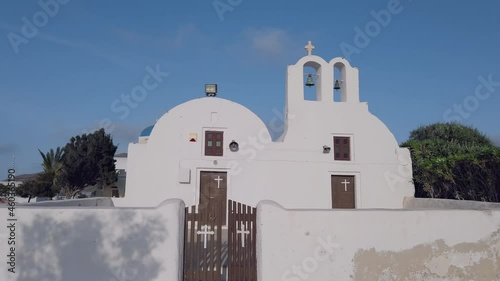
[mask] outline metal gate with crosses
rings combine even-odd
[[[184,281],[256,281],[256,208],[233,201],[213,201],[207,206],[196,206],[186,207],[185,212],[184,257]],[[227,225],[223,225],[225,220],[227,215]],[[227,214],[223,211],[227,210]]]

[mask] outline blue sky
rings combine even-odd
[[[360,71],[360,99],[369,103],[369,110],[386,123],[399,142],[406,140],[410,131],[421,125],[454,120],[476,127],[500,143],[499,111],[500,99],[500,1],[474,1],[375,0],[367,1],[264,1],[260,0],[154,1],[41,0],[45,4],[47,12],[38,1],[3,1],[0,5],[0,114],[2,129],[0,136],[0,169],[6,176],[14,155],[18,174],[41,171],[41,158],[36,149],[44,151],[65,145],[71,136],[98,128],[102,119],[113,125],[112,134],[120,152],[126,152],[128,143],[135,141],[143,128],[153,123],[169,109],[185,101],[204,96],[204,83],[219,84],[219,96],[241,103],[256,113],[267,123],[284,107],[286,65],[293,64],[307,53],[303,48],[310,39],[316,47],[314,53],[327,59],[344,55]],[[169,74],[160,79],[141,101],[127,106],[127,113],[120,95],[128,94],[144,80],[149,67]],[[358,40],[360,36],[357,30],[361,30],[370,41]],[[37,31],[29,29],[28,24],[33,24]]]

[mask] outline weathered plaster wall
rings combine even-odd
[[[266,201],[258,204],[258,267],[259,281],[344,280],[369,281],[410,281],[419,280],[448,281],[500,281],[500,210],[323,210],[287,210],[273,202]]]
[[[4,225],[0,229],[0,281],[85,281],[92,280],[115,281],[130,281],[134,280],[155,281],[166,280],[173,281],[182,280],[182,259],[184,203],[179,200],[167,200],[156,208],[141,208],[137,209],[96,207],[60,207],[56,208],[39,206],[25,207],[17,207],[14,211],[16,220],[13,232],[15,245],[8,245],[8,239],[11,235],[8,225],[9,211],[5,208],[0,208],[0,219]],[[15,273],[8,272],[9,262],[10,247],[15,247]]]

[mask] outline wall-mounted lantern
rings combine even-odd
[[[229,145],[230,150],[233,152],[237,152],[239,149],[239,144],[235,141],[233,140]]]
[[[323,153],[326,154],[330,153],[331,149],[329,146],[324,145],[323,148]]]

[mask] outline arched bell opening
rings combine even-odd
[[[314,62],[309,62],[304,64],[303,71],[303,78],[304,96],[304,100],[317,101],[319,100],[321,87],[320,86],[321,81],[320,72],[320,65]]]
[[[334,86],[333,91],[334,89],[334,102],[346,102],[347,100],[346,86],[348,81],[347,82],[346,68],[344,64],[340,62],[338,62],[334,64],[334,76],[333,80]]]

